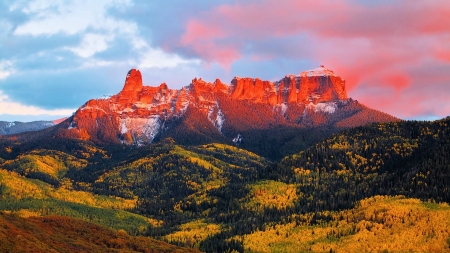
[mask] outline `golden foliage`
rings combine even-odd
[[[332,217],[331,221],[312,226],[297,225],[294,221],[283,225],[279,224],[267,224],[264,231],[258,231],[243,236],[244,246],[250,252],[331,252],[381,252],[450,252],[448,241],[450,234],[450,208],[447,204],[425,203],[417,199],[408,199],[400,196],[394,197],[377,196],[360,201],[359,205],[353,209],[339,212],[331,213]]]
[[[181,230],[167,235],[164,238],[170,242],[181,242],[191,247],[198,248],[199,244],[209,236],[219,233],[221,230],[221,226],[217,224],[211,223],[204,219],[199,219],[183,224],[178,228]]]
[[[254,211],[258,211],[265,207],[270,208],[283,209],[290,206],[293,206],[294,202],[298,198],[295,185],[291,184],[287,184],[282,182],[278,182],[270,180],[263,180],[249,186],[250,192],[248,196],[249,202],[245,203],[244,206]]]
[[[70,168],[74,168],[79,169],[83,168],[87,165],[87,161],[83,159],[79,159],[69,154],[54,150],[34,150],[28,153],[20,155],[14,160],[7,160],[0,164],[3,168],[10,168],[15,171],[22,174],[27,174],[30,172],[40,172],[51,176],[55,178],[62,178],[69,169]]]
[[[113,197],[97,195],[89,192],[79,191],[73,190],[63,185],[56,189],[50,185],[39,180],[31,179],[26,178],[15,173],[0,169],[0,182],[7,188],[3,194],[3,197],[17,199],[29,198],[40,199],[51,199],[51,198],[74,203],[84,204],[96,207],[120,209],[122,210],[134,208],[136,204],[136,199],[125,199],[117,197]]]

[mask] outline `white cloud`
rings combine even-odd
[[[107,16],[107,8],[113,5],[121,7],[132,4],[129,0],[98,0],[94,1],[84,0],[75,1],[59,0],[55,1],[35,0],[27,5],[20,7],[13,7],[33,17],[30,21],[22,25],[18,26],[14,32],[15,35],[50,35],[58,33],[64,33],[69,35],[80,34],[83,36],[81,42],[75,47],[63,47],[63,49],[70,50],[80,57],[87,59],[97,53],[108,49],[110,44],[114,39],[126,37],[128,39],[135,50],[141,56],[139,60],[131,59],[127,61],[133,63],[140,68],[160,68],[175,67],[181,64],[199,64],[200,60],[196,59],[192,60],[187,60],[182,58],[176,54],[167,53],[160,49],[151,47],[148,40],[142,38],[139,34],[138,24],[133,22],[115,19]],[[81,65],[81,67],[84,67],[113,64],[110,62],[92,60]]]
[[[192,60],[186,60],[182,58],[175,54],[169,54],[160,49],[147,48],[149,49],[143,53],[143,56],[138,63],[138,68],[158,68],[175,67],[180,64],[200,64],[200,60],[196,59]]]
[[[7,115],[53,115],[57,116],[64,115],[70,116],[77,109],[59,109],[51,110],[43,109],[38,107],[25,105],[12,101],[8,96],[4,94],[0,90],[0,115],[6,114]]]
[[[24,13],[30,15],[34,18],[28,22],[18,27],[14,32],[15,35],[50,35],[62,32],[70,35],[82,32],[89,28],[105,30],[110,32],[116,29],[124,31],[135,29],[135,24],[122,21],[114,20],[105,16],[106,9],[112,5],[124,5],[129,4],[128,1],[118,0],[113,1],[101,0],[92,1],[86,0],[71,1],[61,0],[54,1],[40,0],[36,0],[21,9]]]
[[[65,49],[70,49],[68,50],[72,51],[81,57],[86,58],[91,56],[98,52],[105,51],[108,47],[107,42],[111,41],[113,38],[113,36],[106,36],[97,34],[93,34],[87,33],[89,34],[84,35],[83,39],[79,46],[77,47],[68,47]]]
[[[116,64],[116,63],[112,61],[107,61],[95,59],[89,58],[85,60],[81,66],[81,68],[95,67],[99,67],[108,66]]]
[[[15,72],[15,68],[14,70],[12,61],[2,60],[4,61],[0,61],[0,80],[3,79],[7,78],[10,75]]]

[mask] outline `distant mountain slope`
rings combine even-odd
[[[56,124],[52,121],[44,121],[22,122],[16,122],[18,121],[12,122],[0,121],[0,135],[7,135],[14,134],[31,131],[36,131],[44,129],[55,125]]]

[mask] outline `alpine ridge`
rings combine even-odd
[[[23,132],[32,131],[36,131],[44,129],[55,125],[59,123],[65,119],[59,119],[61,120],[49,121],[44,121],[22,122],[17,122],[19,121],[12,122],[0,121],[0,135],[4,135],[15,134]]]
[[[202,143],[215,141],[240,144],[251,136],[245,133],[284,127],[299,129],[311,129],[323,127],[342,128],[361,125],[375,121],[393,121],[398,120],[389,115],[370,109],[347,97],[344,80],[322,65],[318,68],[295,75],[287,75],[279,81],[273,82],[256,78],[246,78],[235,77],[228,86],[217,78],[213,83],[204,81],[200,78],[194,78],[189,85],[178,90],[169,88],[165,82],[156,87],[144,86],[142,82],[142,76],[139,70],[133,69],[128,72],[123,89],[119,93],[108,98],[96,99],[91,100],[79,108],[71,119],[68,128],[70,135],[82,139],[100,142],[119,142],[127,144],[143,145],[167,137],[172,137],[182,143]]]

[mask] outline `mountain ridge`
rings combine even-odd
[[[6,135],[17,134],[22,132],[35,131],[41,130],[55,125],[59,123],[64,120],[56,120],[54,121],[39,121],[25,122],[13,121],[15,122],[0,121],[0,135]]]
[[[356,126],[376,121],[380,122],[397,121],[400,120],[387,114],[380,113],[372,120],[370,114],[376,114],[374,110],[360,105],[357,101],[347,97],[344,80],[323,66],[312,70],[302,72],[298,75],[288,75],[276,82],[265,81],[258,78],[234,77],[229,86],[218,79],[211,83],[195,77],[189,85],[177,90],[169,88],[166,83],[155,86],[143,86],[140,70],[133,69],[128,72],[123,89],[117,94],[107,98],[90,100],[78,109],[70,121],[68,135],[87,140],[140,145],[153,142],[163,138],[176,136],[181,123],[183,130],[198,136],[213,139],[232,144],[238,135],[243,139],[248,139],[240,132],[272,129],[279,126],[303,129],[311,129],[323,127],[341,128],[333,125],[341,119],[345,119],[355,115],[360,111],[367,111],[367,119],[356,118]],[[345,128],[349,124],[341,124]]]

